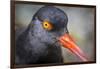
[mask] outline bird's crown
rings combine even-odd
[[[41,21],[44,22],[42,21],[46,21],[45,20],[50,22],[51,23],[56,27],[54,28],[60,29],[58,28],[67,26],[68,18],[64,11],[63,11],[60,9],[53,6],[45,6],[41,8],[40,8],[34,16],[33,19],[36,17]]]

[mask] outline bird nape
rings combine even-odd
[[[41,8],[40,8],[33,17],[31,22],[25,31],[20,34],[16,39],[16,47],[15,64],[18,65],[33,64],[37,64],[54,63],[63,63],[63,59],[62,55],[61,46],[62,46],[68,49],[73,53],[77,55],[82,61],[87,61],[87,60],[84,54],[80,48],[78,47],[70,36],[67,29],[66,29],[68,21],[68,19],[67,14],[66,14],[60,9],[53,6],[45,6]]]

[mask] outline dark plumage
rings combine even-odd
[[[69,32],[65,30],[67,29],[66,28],[68,20],[67,15],[61,10],[55,7],[51,6],[45,6],[41,8],[37,11],[37,12],[33,17],[31,22],[25,31],[20,34],[16,39],[16,57],[15,62],[17,65],[22,64],[37,64],[52,63],[61,63],[63,62],[62,53],[60,45],[57,41],[57,38],[66,32]],[[50,22],[54,25],[54,28],[53,29],[49,31],[44,29],[42,25],[42,24],[44,20],[48,20]]]

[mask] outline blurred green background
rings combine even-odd
[[[94,15],[95,9],[93,8],[87,8],[79,7],[75,7],[55,6],[57,7],[64,11],[68,16],[68,29],[71,36],[72,34],[72,37],[74,37],[76,42],[78,45],[85,53],[88,56],[89,60],[90,61],[94,61],[95,59],[95,55],[94,57],[95,51],[95,47],[94,40],[95,42],[94,32],[95,34],[94,29]],[[27,27],[29,23],[30,23],[33,16],[37,11],[37,10],[43,6],[44,5],[37,5],[21,4],[16,4],[15,9],[15,26],[16,30],[20,28],[22,28]],[[68,50],[62,47],[63,54],[64,60],[64,62],[68,63],[73,62],[80,62],[80,59],[78,58]]]

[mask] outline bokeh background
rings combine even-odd
[[[59,6],[57,6],[55,7],[57,7],[64,11],[68,16],[68,29],[71,36],[72,34],[72,37],[74,37],[76,42],[78,45],[85,53],[88,56],[89,60],[90,61],[94,61],[95,59],[95,55],[94,57],[95,51],[95,43],[94,45],[95,40],[94,33],[95,33],[94,28],[94,14],[95,10],[94,8],[90,8],[76,7]],[[33,16],[37,11],[37,10],[43,6],[44,5],[39,5],[23,4],[16,4],[15,9],[15,28],[16,30],[22,28],[27,28],[28,24],[30,23]],[[76,62],[80,62],[80,59],[78,58],[68,50],[62,47],[63,56],[64,60],[65,63]]]

